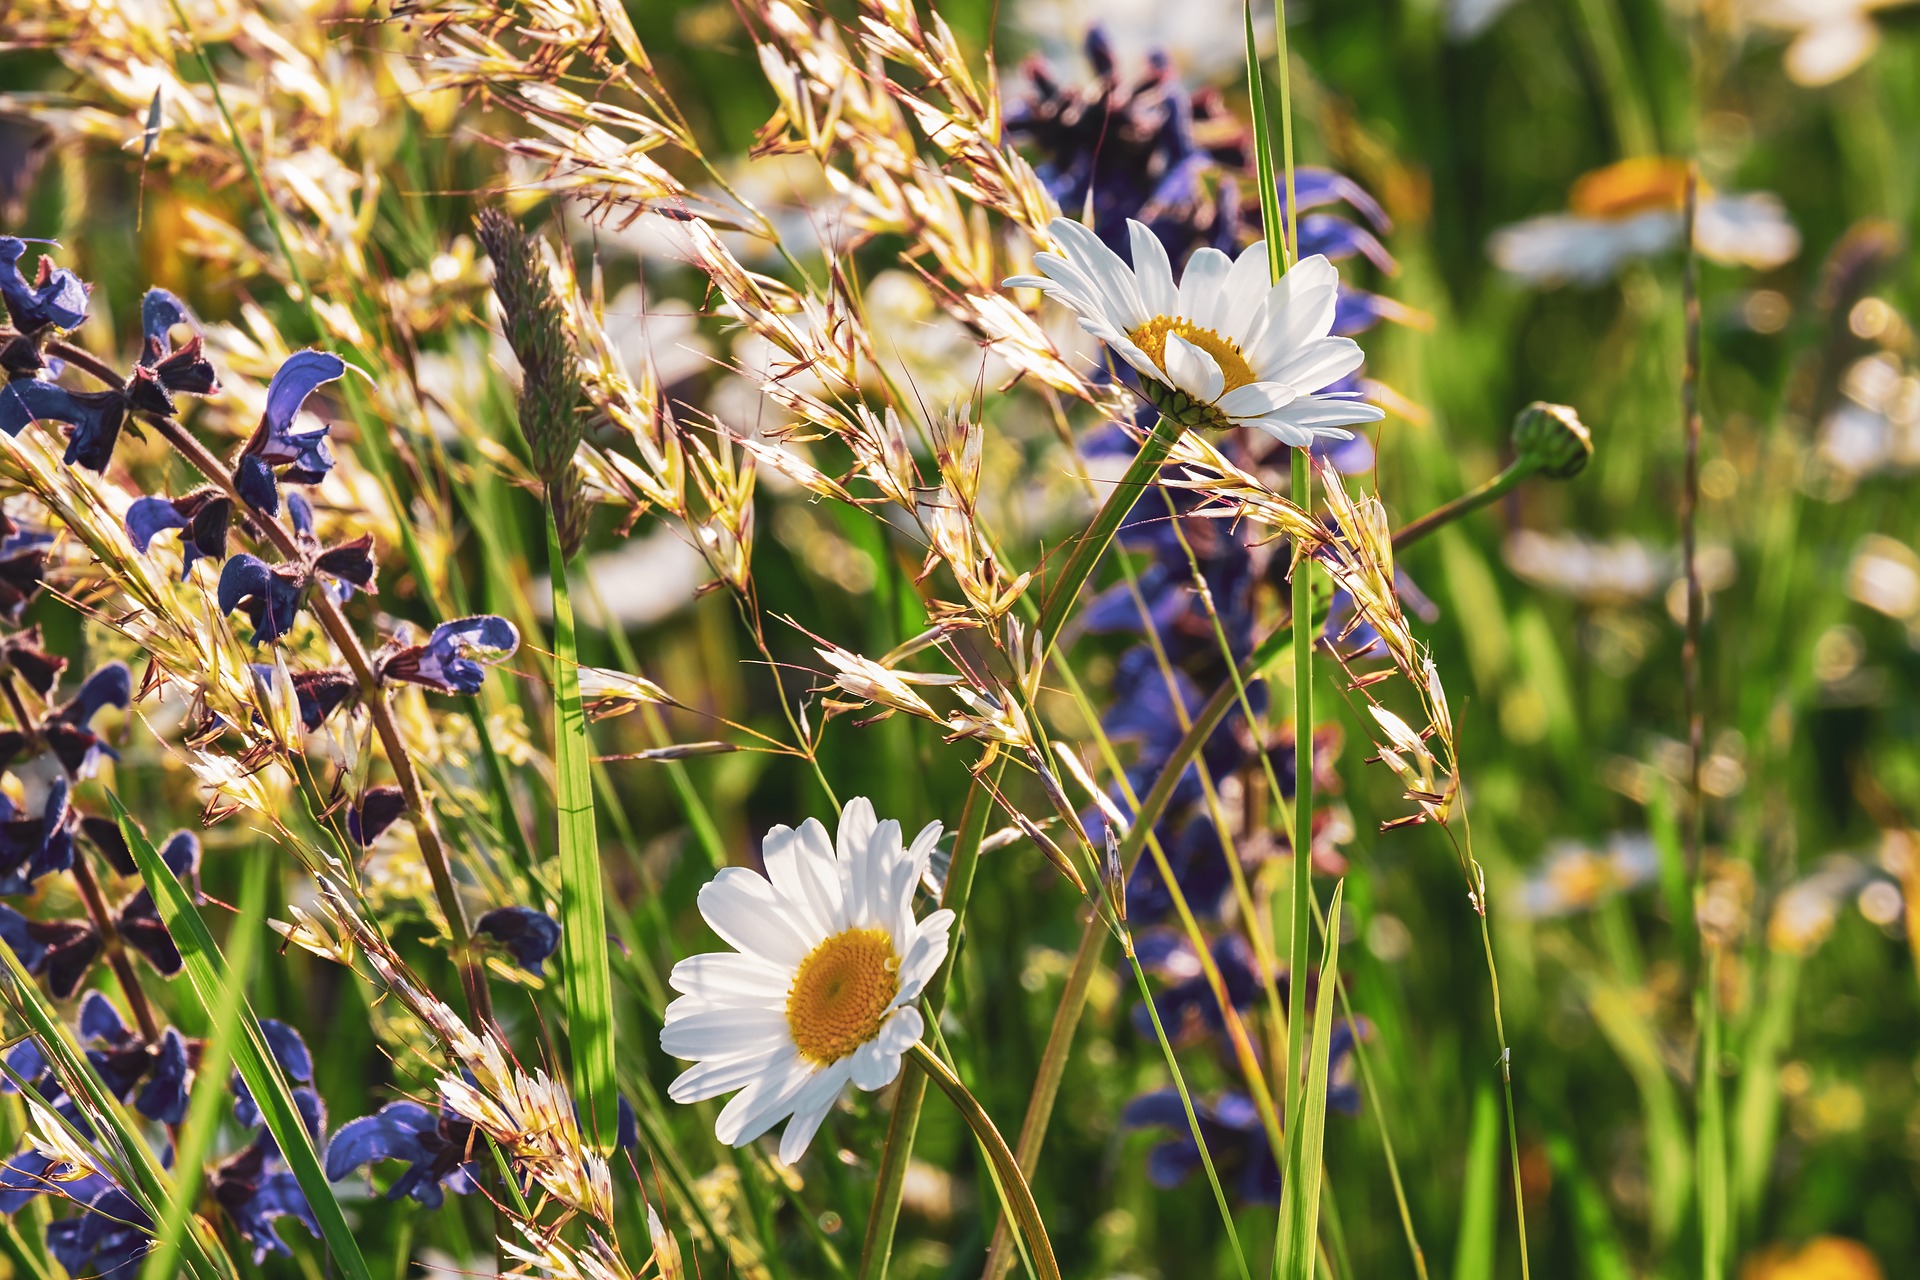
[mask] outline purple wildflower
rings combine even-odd
[[[243,452],[235,484],[250,505],[272,516],[279,512],[278,480],[304,485],[318,484],[330,472],[335,462],[328,444],[329,425],[300,430],[296,420],[313,391],[344,376],[347,365],[339,356],[315,350],[297,352],[285,361],[269,383],[266,410]]]
[[[190,493],[180,498],[142,497],[128,506],[124,525],[137,552],[146,554],[154,537],[167,530],[182,530],[182,581],[188,577],[196,561],[203,558],[219,561],[225,558],[228,534],[232,519],[232,501],[218,490],[208,487]]]
[[[240,553],[229,559],[223,567],[216,601],[223,614],[244,608],[253,626],[255,643],[268,644],[279,639],[291,629],[308,576],[298,565],[271,566],[249,553]]]
[[[409,1196],[429,1209],[441,1206],[446,1191],[465,1195],[477,1187],[478,1167],[467,1158],[475,1145],[473,1125],[445,1108],[435,1112],[415,1102],[402,1100],[387,1104],[376,1113],[347,1122],[333,1137],[326,1154],[326,1174],[330,1181],[339,1181],[358,1169],[385,1160],[403,1160],[409,1167],[386,1191],[388,1200]]]
[[[76,328],[87,318],[90,286],[70,270],[54,266],[45,254],[39,260],[36,280],[30,285],[17,265],[27,251],[27,241],[17,237],[0,236],[0,294],[14,328],[23,335],[36,335],[48,329],[69,330]]]
[[[369,848],[406,810],[406,800],[400,789],[394,786],[374,786],[366,789],[348,812],[348,829],[351,837],[361,848]]]
[[[477,695],[484,678],[485,666],[505,660],[517,650],[520,639],[516,628],[506,619],[493,615],[479,615],[437,625],[426,643],[402,649],[387,658],[381,669],[384,678],[413,682],[445,694]]]

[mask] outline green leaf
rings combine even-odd
[[[1476,1092],[1468,1141],[1453,1275],[1455,1280],[1491,1280],[1494,1272],[1500,1142],[1500,1122],[1495,1092],[1491,1083],[1483,1083]]]
[[[1281,1212],[1281,1247],[1276,1259],[1278,1274],[1288,1280],[1313,1280],[1322,1182],[1326,1103],[1330,1071],[1329,1052],[1338,975],[1339,925],[1344,886],[1343,881],[1336,886],[1326,914],[1325,942],[1313,1023],[1313,1038],[1307,1082],[1290,1125],[1288,1161]]]
[[[230,1038],[233,1061],[314,1214],[333,1262],[352,1280],[371,1280],[370,1271],[329,1183],[286,1080],[242,991],[231,992],[227,964],[185,888],[163,861],[114,793],[107,794],[124,836],[171,937],[183,957],[186,974],[204,1007],[218,1012],[230,999],[236,1004],[242,1034]]]
[[[606,936],[603,884],[597,845],[589,739],[579,685],[575,622],[557,525],[550,507],[547,520],[554,623],[554,727],[559,851],[562,883],[562,949],[575,1093],[583,1114],[583,1136],[601,1152],[612,1152],[617,1134],[617,1099],[610,966]]]
[[[211,1028],[198,1068],[185,1121],[179,1128],[179,1147],[175,1162],[176,1192],[160,1221],[157,1247],[148,1254],[140,1273],[143,1280],[167,1280],[178,1273],[174,1267],[185,1233],[195,1229],[192,1207],[197,1197],[204,1163],[218,1129],[219,1115],[228,1103],[227,1079],[235,1038],[239,1032],[240,984],[228,983],[211,1015]],[[227,959],[234,970],[250,973],[262,918],[268,861],[256,858],[249,861],[237,923],[229,934]]]

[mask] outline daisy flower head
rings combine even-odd
[[[1530,284],[1548,286],[1569,283],[1592,286],[1609,280],[1630,262],[1659,255],[1681,246],[1684,236],[1686,162],[1670,157],[1633,157],[1583,175],[1571,187],[1567,211],[1528,219],[1497,230],[1489,240],[1489,254],[1498,267]],[[1694,240],[1701,255],[1723,265],[1772,270],[1790,260],[1800,251],[1800,235],[1778,197],[1768,192],[1718,193],[1702,183],[1699,188]]]
[[[1318,393],[1358,369],[1365,357],[1351,338],[1333,336],[1339,273],[1323,255],[1305,258],[1270,286],[1267,244],[1259,241],[1234,259],[1209,246],[1194,251],[1176,285],[1167,250],[1148,227],[1130,219],[1131,268],[1087,227],[1064,217],[1050,223],[1049,233],[1062,252],[1035,255],[1043,275],[1011,277],[1004,286],[1039,288],[1076,311],[1081,325],[1139,372],[1148,398],[1169,419],[1188,428],[1254,427],[1293,447],[1308,447],[1317,439],[1349,440],[1345,426],[1379,420],[1384,411],[1339,392]]]
[[[954,912],[942,908],[916,920],[912,900],[943,828],[931,822],[905,847],[897,821],[878,822],[870,801],[858,797],[845,805],[836,842],[818,820],[773,828],[761,843],[766,876],[742,867],[723,868],[698,894],[699,909],[709,924],[735,950],[695,955],[676,964],[669,983],[680,995],[667,1008],[660,1044],[667,1054],[696,1062],[670,1085],[669,1097],[686,1104],[737,1091],[718,1116],[716,1135],[736,1147],[748,1144],[790,1116],[778,1153],[785,1163],[797,1162],[825,1117],[850,1084],[873,1092],[896,1078],[902,1056],[923,1034],[923,1018],[914,1004],[947,955]]]

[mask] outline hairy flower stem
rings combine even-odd
[[[1538,470],[1538,464],[1529,459],[1516,459],[1501,472],[1470,491],[1402,527],[1392,536],[1392,548],[1397,552],[1420,540],[1441,527],[1461,518],[1502,497]]]
[[[380,738],[406,805],[433,888],[446,922],[470,1013],[478,1022],[492,1024],[491,997],[483,969],[471,943],[471,927],[453,879],[447,851],[441,841],[431,808],[369,656],[336,601],[325,591],[312,592],[310,607],[343,655],[360,686],[363,702]],[[232,471],[174,419],[145,415],[142,419],[159,431],[186,461],[233,500],[235,512],[243,512],[286,560],[297,561],[302,553],[292,533],[279,520],[252,509],[237,490]],[[115,389],[124,385],[117,373],[92,355],[61,341],[47,349]]]
[[[924,1042],[916,1041],[908,1051],[912,1060],[948,1095],[986,1154],[996,1180],[1031,1255],[1034,1271],[1040,1280],[1060,1280],[1061,1273],[1026,1179],[989,1116],[962,1082]]]
[[[912,1058],[905,1062],[879,1166],[873,1201],[858,1271],[858,1280],[881,1280],[887,1272],[905,1179],[928,1082],[927,1075]],[[958,956],[960,935],[983,840],[993,808],[993,795],[1004,762],[994,767],[994,779],[974,778],[963,809],[940,905],[954,911],[953,940],[946,959],[928,982],[923,994],[928,1022],[937,1025],[950,977]]]
[[[1077,540],[1064,568],[1056,579],[1042,608],[1037,630],[1043,654],[1048,651],[1072,611],[1080,591],[1104,554],[1123,520],[1145,488],[1151,484],[1184,428],[1163,414],[1127,470],[1090,525]]]

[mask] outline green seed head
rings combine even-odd
[[[1521,461],[1531,463],[1538,473],[1553,479],[1570,479],[1585,468],[1593,453],[1592,435],[1572,407],[1536,401],[1521,411],[1513,423],[1512,442]]]

